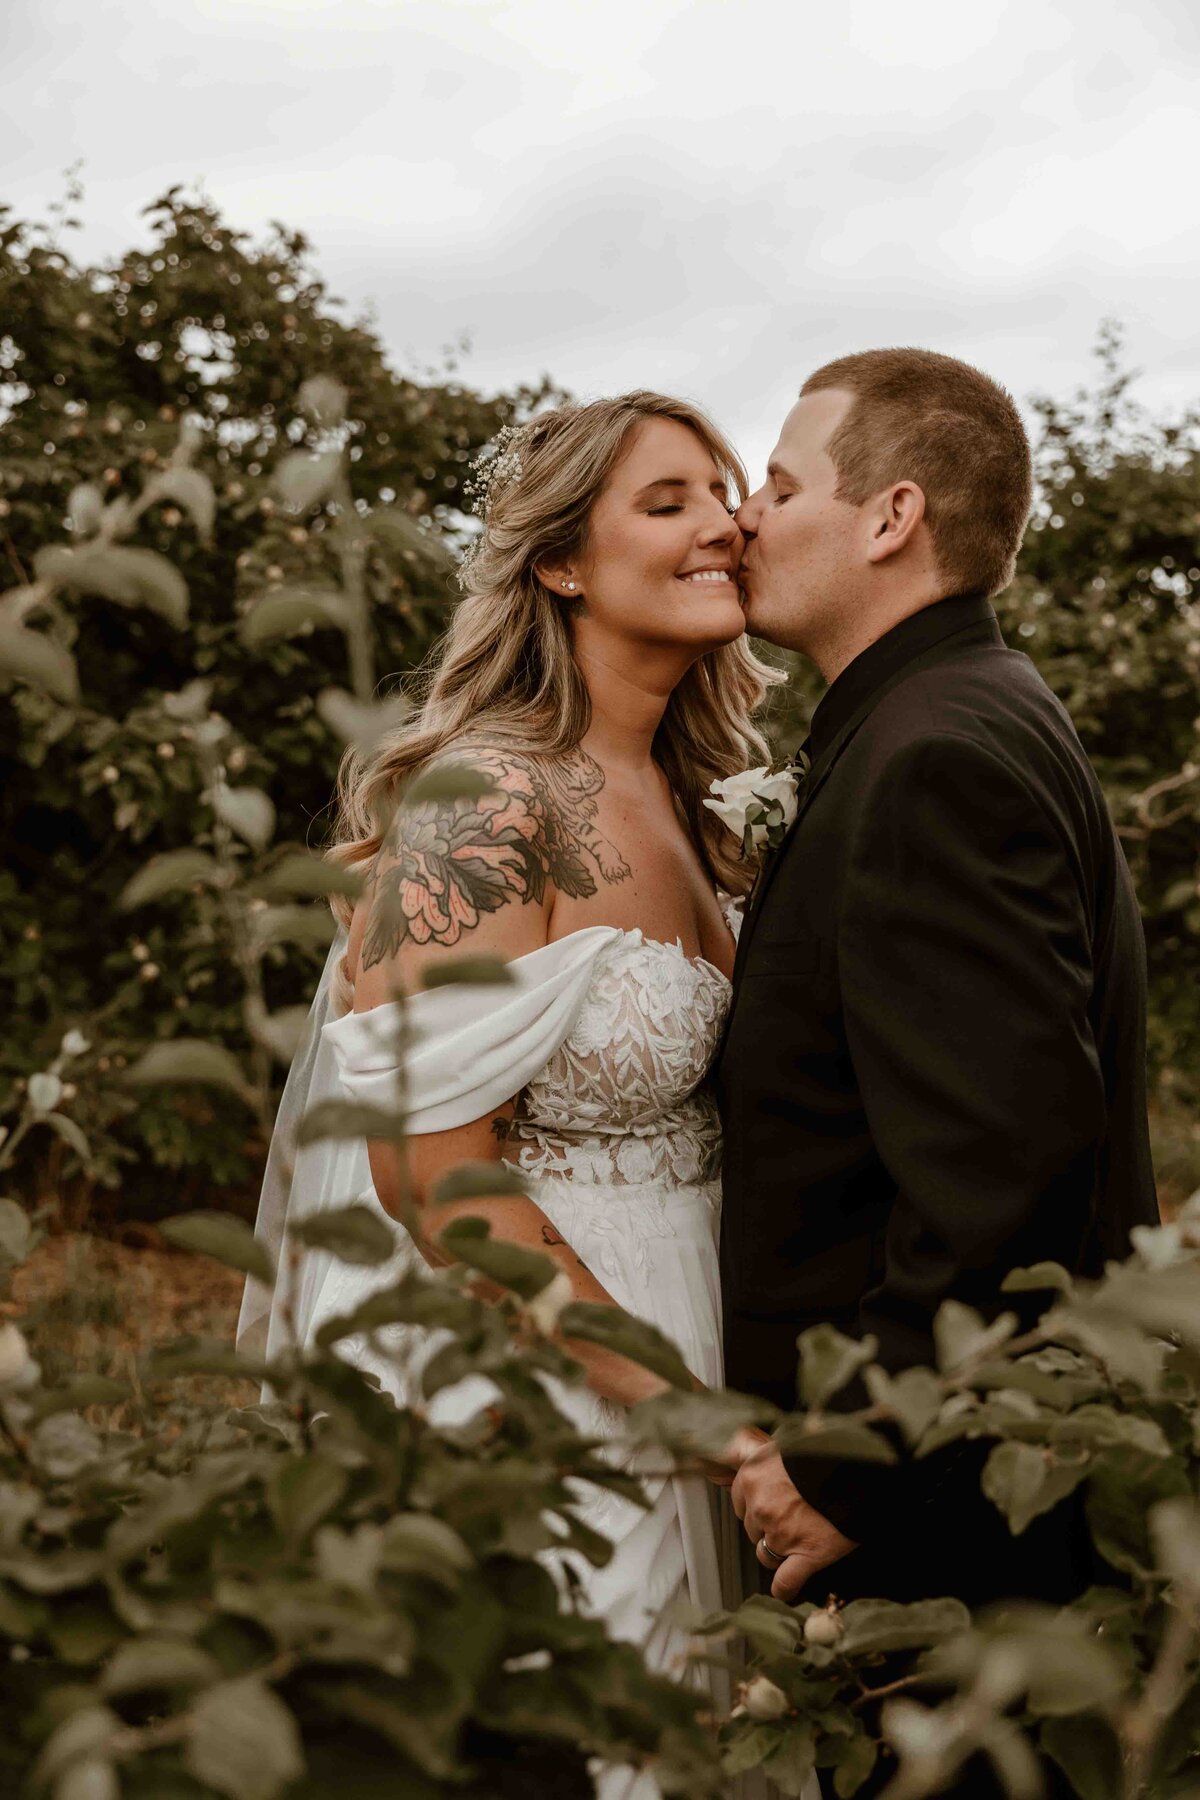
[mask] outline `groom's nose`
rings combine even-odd
[[[763,495],[761,489],[747,497],[739,507],[735,516],[737,525],[744,535],[748,537],[755,535],[763,504]]]

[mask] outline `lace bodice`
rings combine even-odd
[[[508,1161],[527,1175],[598,1187],[702,1185],[715,1179],[720,1130],[711,1096],[700,1086],[717,1045],[729,1000],[729,982],[711,962],[686,955],[681,945],[658,942],[635,930],[624,933],[597,958],[574,1027],[539,1073],[521,1091],[509,1137]]]

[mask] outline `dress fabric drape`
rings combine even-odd
[[[456,985],[419,991],[404,1003],[337,1017],[331,1001],[333,974],[346,940],[335,941],[284,1096],[264,1185],[258,1231],[281,1265],[275,1298],[248,1282],[238,1341],[250,1349],[276,1351],[290,1329],[307,1345],[326,1320],[347,1314],[413,1263],[417,1253],[406,1232],[383,1212],[374,1189],[364,1141],[322,1140],[300,1151],[289,1180],[287,1143],[304,1108],[333,1097],[393,1107],[403,1098],[411,1134],[444,1131],[476,1120],[517,1097],[505,1155],[531,1197],[620,1305],[654,1324],[676,1343],[692,1371],[710,1387],[723,1381],[718,1264],[718,1121],[704,1078],[726,1017],[730,986],[716,966],[635,932],[595,926],[580,930],[510,963],[511,985]],[[648,1474],[648,1510],[580,1483],[578,1515],[617,1546],[610,1564],[598,1571],[574,1558],[588,1610],[604,1618],[613,1634],[643,1645],[652,1665],[679,1674],[688,1640],[671,1616],[680,1601],[709,1612],[739,1597],[738,1529],[725,1495],[700,1478]],[[363,1269],[315,1252],[294,1267],[280,1248],[289,1221],[352,1200],[378,1211],[395,1235],[396,1256],[382,1268]],[[376,1376],[401,1405],[416,1397],[422,1364],[444,1339],[437,1333],[392,1326],[341,1341],[338,1352]],[[620,1411],[586,1388],[552,1385],[556,1402],[586,1435],[612,1440],[620,1431]],[[494,1393],[484,1377],[472,1377],[439,1393],[427,1409],[438,1422],[462,1423]],[[599,1777],[604,1800],[656,1800],[652,1779],[611,1769]],[[722,1709],[730,1699],[724,1673],[692,1671]],[[741,1781],[729,1789],[743,1798],[766,1790]],[[547,1553],[552,1566],[572,1554]]]

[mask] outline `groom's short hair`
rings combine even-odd
[[[826,364],[804,382],[801,395],[834,388],[854,395],[854,404],[826,447],[838,474],[837,496],[856,506],[894,483],[909,480],[921,487],[926,501],[926,518],[939,567],[955,593],[995,596],[1011,579],[1032,501],[1032,463],[1028,440],[1016,404],[1004,388],[971,365],[946,355],[916,348],[888,348],[848,355]]]

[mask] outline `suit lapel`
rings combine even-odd
[[[783,859],[794,840],[805,815],[859,728],[891,690],[945,654],[941,642],[924,654],[905,664],[866,698],[845,723],[826,749],[814,762],[799,792],[796,816],[777,850],[766,859],[752,892],[740,934],[733,978],[738,977],[772,883]]]

